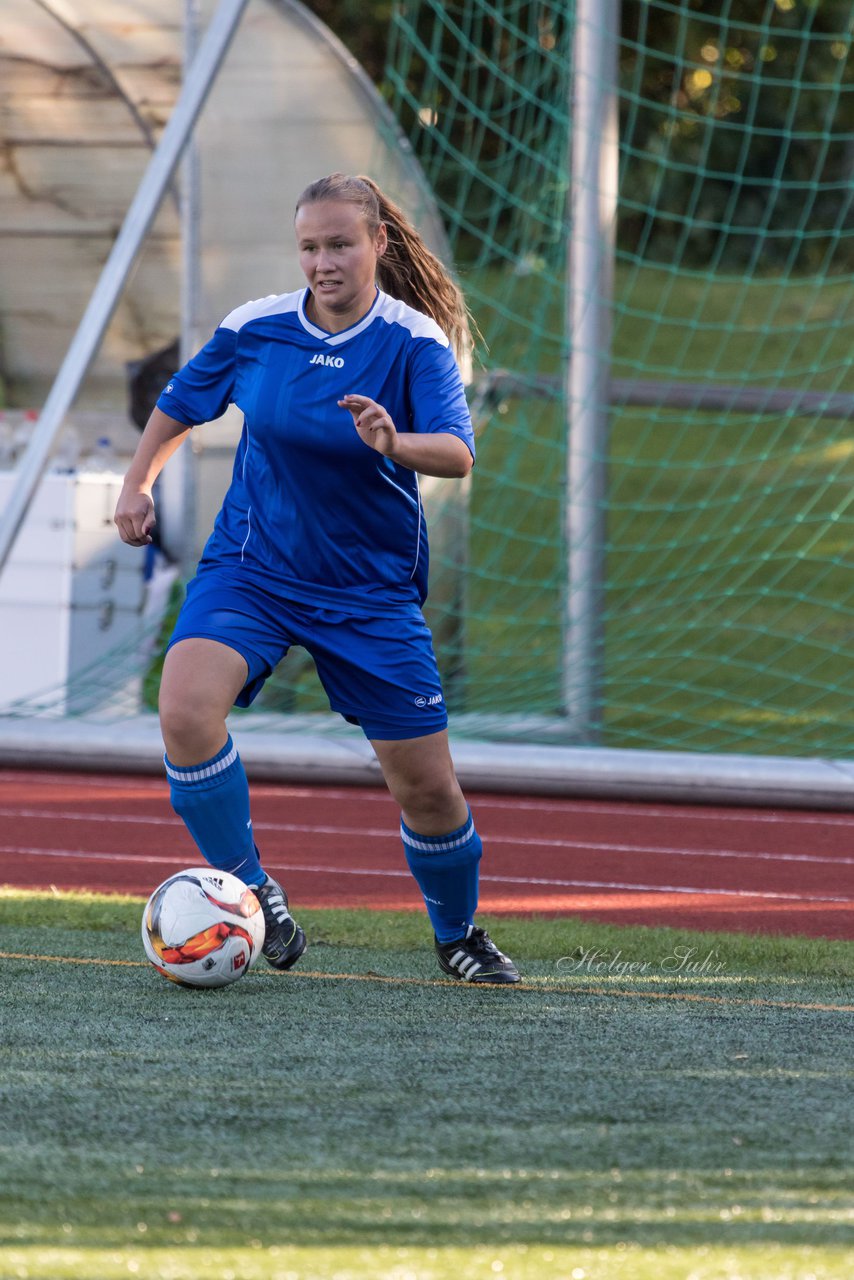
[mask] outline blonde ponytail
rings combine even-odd
[[[467,364],[473,347],[472,323],[461,291],[440,260],[431,251],[401,209],[367,175],[353,176],[334,173],[309,185],[299,197],[296,207],[328,200],[336,200],[357,204],[365,217],[370,234],[374,236],[382,223],[387,227],[388,247],[378,263],[377,281],[383,291],[432,318],[448,337],[458,359]]]

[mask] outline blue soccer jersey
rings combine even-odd
[[[349,393],[367,396],[385,407],[399,432],[450,433],[461,437],[474,455],[473,433],[461,377],[446,336],[433,320],[378,290],[372,309],[352,327],[332,335],[311,322],[304,311],[308,289],[246,303],[228,315],[203,349],[174,377],[158,400],[159,409],[188,427],[218,418],[232,401],[245,414],[231,482],[200,564],[238,567],[271,592],[301,602],[326,605],[362,616],[391,613],[423,601],[427,591],[428,543],[416,474],[367,446],[356,433],[351,414],[336,403]]]

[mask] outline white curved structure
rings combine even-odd
[[[19,405],[39,405],[55,375],[176,99],[182,73],[184,8],[180,0],[4,0],[0,44],[0,371]],[[413,156],[372,84],[333,34],[296,0],[251,0],[206,104],[196,135],[200,172],[200,285],[196,326],[202,337],[239,301],[294,287],[300,280],[290,228],[295,198],[308,181],[334,170],[371,172],[407,209],[436,249],[443,249],[443,232]],[[124,405],[124,363],[157,350],[175,338],[181,327],[181,234],[177,192],[165,201],[77,401],[83,407]],[[215,0],[199,0],[203,25],[215,10]]]

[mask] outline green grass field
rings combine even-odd
[[[304,913],[312,946],[299,970],[281,976],[264,965],[225,991],[193,992],[170,986],[142,961],[138,933],[142,901],[81,895],[35,895],[6,890],[0,897],[2,1040],[0,1063],[0,1278],[107,1280],[134,1275],[159,1280],[443,1280],[503,1276],[511,1280],[736,1280],[827,1280],[851,1275],[851,944],[611,927],[573,919],[486,921],[524,970],[523,989],[474,989],[440,978],[420,915],[333,911]],[[675,971],[687,949],[695,971]]]

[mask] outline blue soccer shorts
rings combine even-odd
[[[248,679],[236,701],[236,706],[249,706],[292,645],[304,647],[312,658],[332,709],[363,730],[367,738],[381,740],[410,739],[438,732],[447,727],[447,714],[430,631],[417,604],[394,616],[368,618],[278,598],[251,581],[219,568],[205,570],[188,584],[186,598],[167,647],[187,638],[208,638],[229,646],[243,656],[249,668]]]

